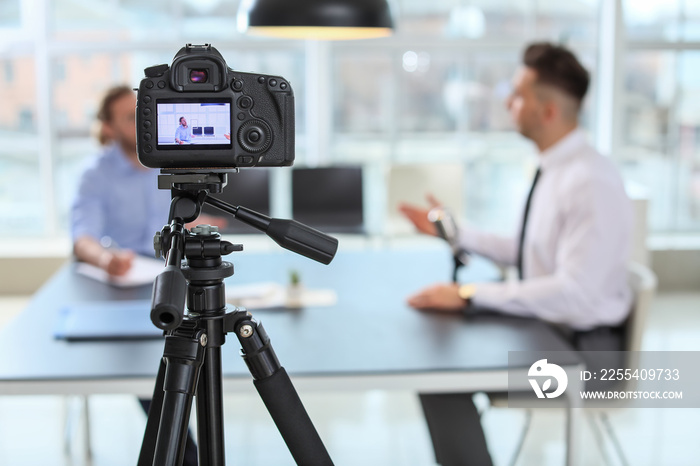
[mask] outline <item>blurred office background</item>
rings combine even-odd
[[[459,161],[462,165],[464,190],[459,214],[484,227],[507,231],[512,228],[533,161],[531,145],[514,132],[504,102],[525,43],[541,39],[564,42],[574,49],[594,75],[582,122],[597,146],[615,160],[629,184],[644,190],[649,199],[648,225],[651,235],[700,234],[700,156],[697,143],[700,115],[700,3],[696,0],[599,1],[507,0],[401,0],[393,2],[397,28],[394,37],[370,41],[314,42],[250,38],[236,32],[237,0],[165,1],[0,0],[0,138],[0,214],[3,238],[31,237],[43,240],[66,238],[69,206],[83,162],[98,150],[91,133],[97,103],[104,89],[117,82],[137,86],[147,65],[170,63],[176,51],[186,43],[214,43],[233,69],[283,75],[293,83],[297,105],[297,166],[362,165],[368,206],[365,219],[368,234],[387,234],[387,196],[384,175],[393,166],[410,164],[431,165]],[[287,192],[273,196],[273,214],[290,215]],[[284,169],[272,179],[272,191],[289,189]]]
[[[620,167],[631,196],[640,201],[638,227],[645,250],[640,253],[658,275],[665,305],[655,311],[678,320],[652,319],[654,349],[692,349],[700,320],[687,310],[700,303],[700,241],[700,0],[394,0],[395,30],[393,37],[366,41],[322,42],[251,38],[236,32],[236,14],[240,0],[0,0],[0,262],[5,309],[21,309],[23,301],[71,254],[68,236],[69,209],[83,164],[99,150],[93,132],[96,107],[103,90],[114,84],[138,85],[145,67],[169,62],[184,43],[213,43],[233,69],[281,75],[290,81],[296,94],[297,169],[360,168],[362,200],[362,223],[359,235],[346,233],[342,245],[404,240],[409,231],[396,216],[394,205],[401,199],[419,200],[430,189],[447,200],[459,216],[493,231],[512,231],[535,164],[534,147],[515,132],[503,102],[511,90],[511,79],[526,43],[537,39],[564,42],[577,53],[594,77],[581,120],[592,141]],[[292,217],[293,168],[262,170],[269,190],[269,210],[273,216]],[[375,406],[386,395],[376,394],[351,401],[368,404],[367,412],[395,409],[391,401]],[[414,416],[397,443],[411,445],[416,428],[423,435],[422,419]],[[694,464],[656,462],[641,445],[639,464]],[[422,438],[417,458],[430,461],[427,439]],[[630,415],[627,441],[635,442],[635,414]],[[681,455],[694,448],[683,441]],[[448,176],[449,187],[438,182]],[[408,410],[417,416],[416,404]]]

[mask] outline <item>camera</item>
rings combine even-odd
[[[293,91],[288,81],[282,77],[235,71],[228,67],[221,54],[209,44],[201,45],[188,44],[176,54],[171,65],[164,64],[146,68],[138,89],[136,112],[138,159],[144,165],[151,168],[180,169],[220,169],[261,166],[291,166],[294,160],[294,100]]]

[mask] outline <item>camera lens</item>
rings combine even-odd
[[[207,70],[201,69],[191,69],[190,72],[190,81],[194,83],[202,83],[207,82],[208,76]]]

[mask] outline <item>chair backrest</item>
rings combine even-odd
[[[625,340],[623,348],[626,353],[623,368],[633,370],[638,369],[639,363],[638,353],[641,349],[643,336],[648,314],[657,286],[657,279],[655,274],[648,266],[635,262],[629,262],[628,267],[628,282],[633,293],[633,301],[629,316],[625,322]],[[632,378],[617,385],[619,390],[635,390],[637,385],[636,379]],[[610,406],[625,406],[628,402],[610,402]]]
[[[426,200],[426,194],[432,194],[443,203],[456,219],[460,219],[463,214],[463,191],[464,166],[462,162],[452,163],[442,163],[395,165],[388,171],[386,184],[387,188],[386,218],[385,231],[390,236],[410,234],[415,233],[415,227],[400,213],[398,208],[401,203],[406,203],[428,207]]]
[[[628,265],[628,281],[633,293],[633,304],[629,315],[625,323],[625,340],[624,351],[640,351],[641,347],[643,334],[650,306],[656,291],[657,283],[657,278],[653,271],[648,267],[636,262],[630,262]]]

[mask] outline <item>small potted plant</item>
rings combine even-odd
[[[302,307],[302,303],[303,287],[299,273],[295,270],[290,271],[290,276],[289,283],[287,289],[286,303],[287,307],[292,308],[297,308],[297,309]]]

